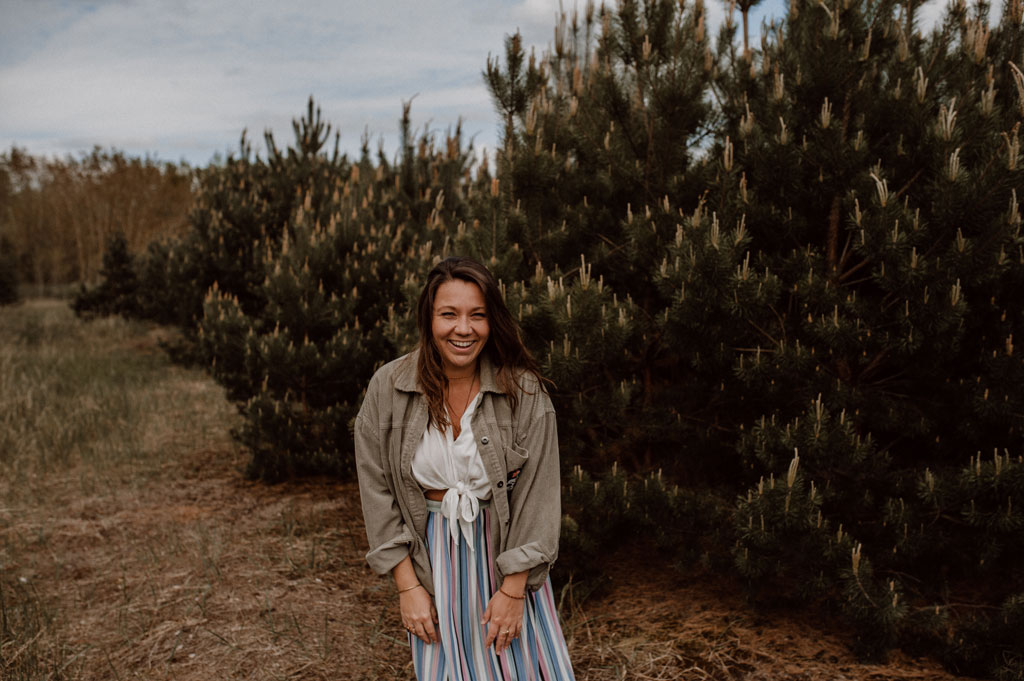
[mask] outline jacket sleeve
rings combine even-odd
[[[380,440],[379,415],[380,391],[387,388],[379,375],[375,375],[369,385],[362,405],[356,418],[354,431],[356,467],[365,526],[370,549],[366,556],[367,561],[373,571],[382,575],[387,574],[407,555],[414,540],[412,532],[403,521],[398,503],[395,497],[393,481],[386,464],[387,452],[383,451],[384,444]]]
[[[517,411],[528,418],[518,420],[512,452],[506,455],[521,460],[522,468],[511,495],[509,531],[507,549],[497,557],[498,568],[506,575],[529,570],[528,587],[534,591],[542,586],[557,556],[559,533],[561,521],[559,457],[556,418],[549,396],[537,385],[531,388],[534,394],[524,394]]]

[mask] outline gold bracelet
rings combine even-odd
[[[499,586],[499,591],[504,595],[509,598],[516,600],[525,600],[525,595],[516,596],[505,592],[503,588]]]
[[[412,586],[404,588],[405,589],[399,589],[398,592],[400,594],[417,588],[422,586],[421,584],[417,584]]]

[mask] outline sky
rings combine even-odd
[[[326,120],[341,132],[342,150],[356,155],[366,133],[374,150],[381,141],[390,157],[395,153],[402,102],[411,100],[413,127],[442,135],[461,118],[464,132],[478,149],[494,147],[500,125],[481,75],[489,55],[503,55],[503,37],[518,30],[539,55],[550,45],[559,8],[584,10],[584,0],[346,0],[0,0],[0,150],[16,146],[36,155],[76,156],[96,146],[119,149],[131,155],[202,165],[236,150],[243,128],[259,152],[263,131],[272,129],[279,147],[292,141],[291,121],[303,114],[311,94]],[[782,15],[784,0],[763,0],[752,16],[752,27],[759,27],[763,19]],[[725,15],[721,0],[706,0],[709,28],[715,31]]]

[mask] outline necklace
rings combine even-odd
[[[457,438],[461,431],[461,419],[467,409],[473,394],[473,387],[475,384],[476,374],[474,371],[474,374],[468,378],[472,379],[468,390],[464,407],[458,415],[458,419],[454,418],[455,414],[452,414],[451,424],[453,431],[453,437]],[[449,394],[447,402],[450,410],[453,408]]]

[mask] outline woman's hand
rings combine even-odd
[[[498,592],[494,594],[488,604],[483,617],[482,622],[489,625],[485,642],[485,647],[494,642],[496,652],[500,653],[510,645],[511,641],[519,636],[521,632],[523,621],[524,598],[515,598],[511,596],[525,595],[525,588],[527,572],[507,576]]]
[[[402,623],[406,630],[428,644],[437,642],[437,635],[435,625],[438,621],[437,613],[430,595],[420,583],[415,573],[410,557],[406,556],[392,571],[399,594]]]
[[[438,621],[437,613],[430,596],[422,586],[417,587],[400,593],[400,608],[403,625],[408,631],[428,644],[437,642],[437,634],[435,625]]]

